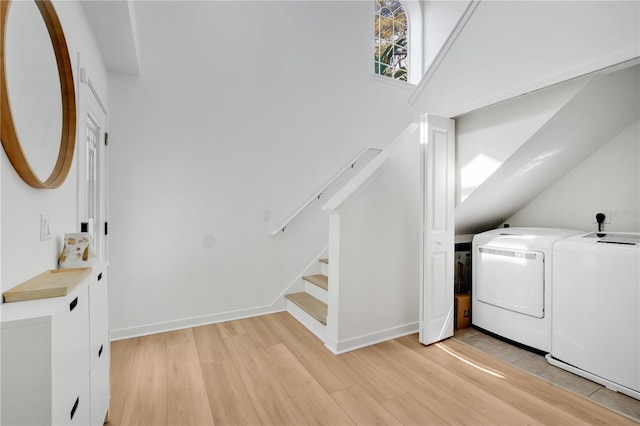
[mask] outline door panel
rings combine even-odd
[[[81,110],[79,123],[80,141],[77,152],[79,180],[78,193],[80,222],[89,222],[89,231],[92,235],[94,247],[98,260],[107,260],[107,247],[104,229],[107,213],[106,199],[107,187],[107,151],[105,141],[105,137],[107,129],[107,113],[103,104],[96,96],[89,83],[81,85]]]
[[[455,121],[431,115],[425,115],[421,124],[422,158],[422,223],[421,292],[420,327],[419,340],[424,344],[430,344],[453,335],[454,298],[454,206],[455,174],[454,168],[455,132]]]

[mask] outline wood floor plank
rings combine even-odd
[[[471,358],[467,352],[463,352],[453,346],[451,340],[433,344],[430,348],[419,349],[417,353],[423,353],[432,361],[451,371],[467,383],[471,383],[476,387],[498,398],[505,403],[535,419],[538,423],[547,424],[554,422],[559,422],[563,424],[587,424],[575,416],[567,414],[550,402],[537,398],[532,398],[530,392],[515,387],[509,383],[509,377],[512,372],[508,367],[496,370]],[[478,370],[487,372],[483,375],[479,375]],[[425,351],[429,351],[428,356]]]
[[[406,393],[384,403],[380,404],[404,425],[420,425],[437,424],[441,425],[451,423],[447,419],[443,418],[425,404],[409,393]]]
[[[167,335],[163,333],[139,338],[132,367],[130,380],[122,416],[121,424],[146,426],[151,425],[161,426],[168,425],[167,408],[167,347],[166,343]]]
[[[362,389],[375,399],[379,403],[390,400],[406,393],[406,389],[399,385],[395,380],[376,368],[375,364],[371,363],[366,353],[361,351],[353,351],[340,356],[340,360],[345,364],[349,372],[349,377]]]
[[[120,425],[128,391],[129,383],[133,366],[132,360],[134,359],[138,343],[138,339],[128,339],[124,340],[111,342],[111,370],[110,374],[111,396],[109,411],[111,425]]]
[[[349,376],[348,371],[336,356],[329,352],[318,338],[302,326],[292,317],[287,312],[265,316],[265,320],[273,331],[279,335],[288,348],[305,368],[315,377],[328,394],[355,385]]]
[[[456,396],[442,390],[435,386],[433,378],[435,372],[422,368],[413,360],[391,354],[386,350],[380,349],[379,345],[362,349],[368,353],[370,361],[378,364],[380,369],[400,383],[404,388],[432,410],[449,424],[467,424],[471,418],[474,424],[481,424],[490,425],[494,423],[491,419],[466,404]]]
[[[323,388],[317,381],[303,366],[284,344],[278,344],[267,349],[266,352],[269,357],[270,364],[287,390],[292,395],[309,391],[315,393],[322,392]]]
[[[247,334],[239,321],[226,321],[228,322],[217,323],[216,325],[220,331],[223,338]]]
[[[571,393],[453,339],[426,347],[419,343],[416,336],[407,336],[338,356],[331,354],[321,341],[285,312],[260,317],[154,335],[112,343],[112,388],[111,425],[195,425],[215,423],[219,425],[390,424],[461,424],[484,425],[507,424],[605,424],[626,425],[635,423],[580,396]]]
[[[204,364],[202,366],[210,406],[212,409],[213,418],[216,425],[257,425],[262,423],[248,394],[233,361],[226,359],[220,361]]]
[[[252,357],[259,353],[259,349],[249,335],[245,334],[240,335],[235,335],[223,339],[224,344],[228,351],[231,359],[237,364],[246,361],[250,361]]]
[[[223,338],[218,327],[214,324],[210,325],[192,328],[197,348],[200,361],[201,364],[219,361],[226,359],[230,359],[230,355],[226,346],[223,341]]]
[[[510,371],[507,377],[508,383],[516,389],[526,390],[532,397],[552,404],[574,416],[581,421],[591,424],[635,425],[636,423],[583,397],[564,390],[546,381],[533,376],[529,373],[518,368],[502,362],[454,339],[449,339],[448,344],[452,348],[461,352],[468,352],[473,353],[473,357],[479,362],[491,368]]]
[[[257,317],[251,317],[240,320],[243,327],[250,336],[257,348],[267,348],[277,344],[282,343],[282,339],[270,330],[268,325],[264,320],[262,315]]]
[[[332,393],[331,396],[347,414],[355,424],[362,425],[401,425],[400,421],[393,416],[392,414],[379,404],[361,388],[357,385]]]
[[[270,367],[268,357],[269,356],[261,348],[257,352],[235,364],[248,395],[252,402],[262,424],[275,425],[303,425],[308,424],[304,417],[300,412],[292,399],[279,381],[277,375]]]
[[[279,344],[270,347],[267,351],[271,365],[280,381],[309,424],[320,425],[347,425],[352,424],[351,420],[339,406],[324,390],[318,382],[293,355],[284,344]]]
[[[173,426],[192,425],[214,425],[213,419],[201,368],[196,345],[192,329],[186,329],[167,333],[167,373],[168,393],[167,408],[168,423]]]
[[[416,366],[416,374],[420,371],[428,371],[431,375],[431,384],[457,398],[467,406],[477,411],[493,422],[504,424],[531,424],[540,423],[531,417],[492,394],[481,389],[474,384],[458,377],[454,372],[440,366],[427,357],[423,357],[415,351],[410,350],[401,344],[393,341],[379,345],[392,353],[394,358],[411,359]],[[423,347],[423,351],[439,350],[433,346]]]

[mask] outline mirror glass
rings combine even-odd
[[[56,164],[62,133],[62,100],[57,62],[49,33],[39,9],[34,1],[11,1],[7,15],[5,31],[5,70],[8,96],[16,134],[28,164],[35,175],[43,182],[49,178]]]

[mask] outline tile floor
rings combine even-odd
[[[640,401],[622,394],[609,390],[598,384],[551,365],[546,360],[543,356],[528,351],[495,338],[473,328],[469,327],[455,332],[454,338],[493,356],[549,381],[570,391],[583,396],[631,419],[640,423]]]

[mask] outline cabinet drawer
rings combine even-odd
[[[58,404],[53,406],[53,425],[76,425],[80,426],[88,425],[90,421],[90,410],[91,406],[90,401],[89,377],[87,376],[79,387],[73,392],[63,398],[59,398]]]
[[[103,424],[109,406],[110,396],[110,352],[109,345],[104,345],[102,354],[92,366],[90,380],[91,410],[91,425],[99,426]]]
[[[72,396],[84,383],[87,379],[90,367],[89,348],[89,315],[88,288],[85,286],[70,296],[64,306],[63,310],[55,315],[52,322],[52,377],[53,405],[56,406]]]
[[[91,369],[94,365],[102,356],[102,351],[108,349],[109,343],[108,318],[109,312],[109,294],[108,279],[106,269],[93,278],[95,280],[89,287],[90,323],[91,359]]]

